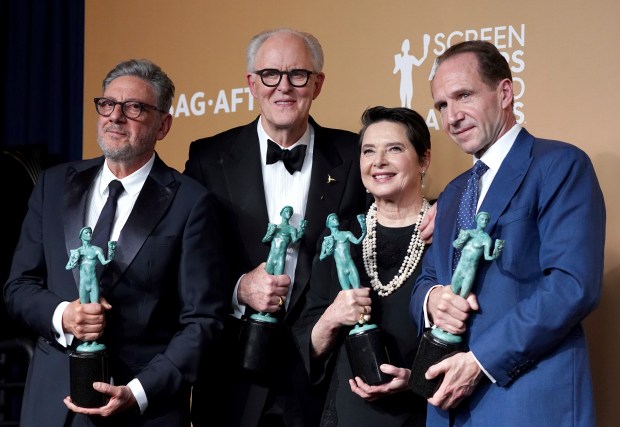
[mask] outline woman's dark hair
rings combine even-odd
[[[367,108],[362,115],[361,121],[363,126],[359,133],[359,143],[361,144],[366,130],[372,124],[384,121],[398,123],[402,124],[406,129],[407,137],[414,148],[419,158],[422,159],[426,156],[426,152],[431,148],[430,132],[424,120],[416,111],[403,107],[396,107],[392,108],[381,106]]]

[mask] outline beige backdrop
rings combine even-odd
[[[513,2],[493,0],[462,1],[448,0],[436,4],[407,0],[368,1],[352,0],[300,2],[273,0],[231,2],[192,0],[173,2],[162,0],[86,1],[84,158],[100,155],[95,139],[95,114],[92,98],[101,95],[101,82],[107,71],[120,61],[130,58],[150,58],[161,66],[175,82],[177,91],[173,108],[175,118],[171,132],[157,147],[164,160],[182,172],[190,141],[251,121],[259,113],[245,85],[245,47],[251,36],[264,29],[287,26],[311,32],[321,40],[326,56],[324,71],[327,77],[322,93],[315,102],[311,114],[321,125],[358,131],[360,113],[371,105],[400,106],[400,85],[413,83],[413,107],[425,117],[431,129],[433,153],[427,189],[429,197],[436,197],[448,180],[470,166],[470,160],[442,133],[432,108],[428,80],[434,58],[453,42],[484,38],[496,44],[508,57],[515,77],[516,111],[519,120],[533,135],[569,141],[585,150],[594,162],[606,199],[608,216],[604,287],[600,306],[585,322],[591,348],[599,426],[617,426],[620,373],[620,327],[616,315],[620,305],[619,270],[620,235],[619,202],[615,192],[620,180],[620,149],[612,132],[615,121],[612,116],[617,106],[617,71],[620,67],[618,44],[620,40],[620,4],[615,0],[558,0]],[[409,57],[396,64],[395,55],[403,57],[402,46],[409,39]],[[424,34],[430,34],[428,54],[424,56]]]

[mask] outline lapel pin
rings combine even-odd
[[[327,180],[327,184],[329,184],[333,182],[336,182],[336,179],[335,179],[328,174]]]

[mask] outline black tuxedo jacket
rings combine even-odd
[[[231,273],[231,281],[225,284],[230,299],[238,278],[266,260],[270,247],[261,242],[269,221],[263,185],[259,141],[257,131],[258,118],[247,125],[231,129],[217,135],[195,141],[191,144],[185,172],[203,184],[216,196],[220,221],[225,224],[227,258]],[[310,117],[310,123],[315,131],[313,166],[305,216],[308,223],[304,236],[301,240],[291,299],[283,320],[285,328],[289,329],[297,320],[304,301],[317,241],[324,229],[326,216],[335,211],[342,219],[364,212],[366,207],[365,191],[360,180],[358,135],[345,130],[322,128]],[[281,367],[277,372],[281,378],[272,378],[267,382],[239,375],[233,391],[234,401],[229,411],[233,420],[231,425],[256,426],[270,390],[286,394],[288,398],[299,400],[308,425],[317,425],[324,401],[323,390],[311,389],[298,352],[291,335],[285,336],[286,348],[282,350]],[[195,386],[192,422],[197,427],[218,413],[207,409],[212,400],[200,398],[200,386]],[[234,339],[239,330],[231,318],[226,329],[231,340],[227,349],[234,348]],[[206,381],[212,384],[217,373],[207,367]],[[227,354],[226,361],[236,361],[234,354]],[[248,307],[245,317],[255,312]],[[230,382],[230,376],[221,380]]]
[[[106,328],[99,342],[104,343],[110,356],[110,371],[117,386],[138,377],[150,404],[142,416],[126,413],[108,420],[113,426],[189,426],[189,393],[203,355],[218,345],[225,315],[225,296],[220,284],[223,280],[219,230],[210,196],[198,183],[167,166],[157,157],[118,240],[115,260],[107,266],[112,278],[111,283],[101,293],[113,306],[106,314]],[[89,189],[104,161],[102,157],[57,166],[43,172],[33,191],[10,273],[4,292],[9,312],[39,335],[28,376],[21,419],[21,426],[63,426],[70,413],[62,401],[69,394],[69,355],[56,342],[51,324],[54,311],[61,301],[72,301],[78,298],[79,270],[65,270],[70,250],[82,245],[78,232],[84,225]]]

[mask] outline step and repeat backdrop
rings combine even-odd
[[[177,85],[172,111],[174,118],[171,132],[156,148],[164,161],[182,171],[191,141],[252,121],[260,112],[246,84],[245,48],[251,37],[260,31],[278,27],[290,27],[312,33],[321,41],[325,54],[325,83],[321,94],[314,102],[310,114],[323,126],[359,131],[362,110],[375,105],[411,107],[425,117],[432,136],[432,161],[426,185],[427,197],[435,198],[449,180],[470,166],[472,161],[441,131],[439,115],[433,108],[428,84],[435,58],[453,44],[464,40],[483,39],[494,43],[506,57],[514,75],[516,120],[536,136],[568,141],[584,149],[592,159],[605,194],[608,214],[604,288],[600,306],[585,322],[591,348],[599,426],[614,426],[618,415],[617,394],[620,381],[620,323],[616,314],[620,305],[620,203],[617,188],[620,177],[620,148],[616,131],[617,91],[617,71],[620,67],[620,4],[613,0],[559,0],[510,2],[493,0],[426,2],[407,0],[368,1],[364,0],[316,0],[312,2],[255,1],[241,0],[226,2],[195,0],[172,2],[161,0],[109,0],[105,2],[86,1],[84,112],[84,158],[100,155],[95,136],[97,115],[91,98],[102,95],[101,79],[118,62],[131,58],[149,58],[162,67]]]

